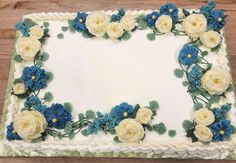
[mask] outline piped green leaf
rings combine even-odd
[[[53,94],[50,92],[46,92],[44,96],[44,100],[47,102],[51,102],[53,99]]]
[[[50,27],[49,26],[49,22],[43,22],[43,26],[46,28]]]
[[[202,108],[203,108],[203,104],[199,102],[198,102],[194,104],[194,110],[198,110]]]
[[[154,101],[150,101],[149,104],[150,109],[155,110],[159,108],[159,103],[158,102],[153,100]]]
[[[49,54],[47,52],[43,52],[40,56],[40,60],[44,62],[48,60],[49,58]]]
[[[61,30],[64,32],[68,31],[69,28],[67,26],[63,26],[62,25]]]
[[[151,41],[155,40],[156,37],[154,33],[148,33],[146,37],[147,37],[147,39]]]
[[[119,143],[121,143],[119,140],[118,136],[116,136],[112,139],[116,142]]]
[[[176,130],[169,130],[168,133],[169,137],[175,137],[176,135]]]
[[[82,32],[82,36],[85,38],[92,38],[94,36],[87,30],[86,30]]]
[[[14,61],[18,63],[21,63],[23,60],[23,58],[19,55],[14,55]]]
[[[70,134],[71,133],[73,129],[72,124],[73,126],[73,123],[69,121],[69,122],[66,123],[64,130],[65,133]]]
[[[87,110],[86,113],[86,118],[89,119],[95,119],[96,115],[93,110]]]
[[[84,136],[88,136],[89,134],[87,130],[88,129],[83,129],[81,132],[82,135]]]
[[[234,90],[234,88],[233,84],[229,84],[229,85],[226,91],[229,92],[235,91]]]
[[[64,108],[69,112],[73,111],[72,110],[72,107],[71,103],[67,102],[65,103],[64,104]]]
[[[131,34],[128,32],[126,30],[120,38],[122,40],[129,40],[131,38]]]
[[[167,130],[167,129],[164,123],[162,121],[161,123],[153,125],[153,130],[157,132],[158,134],[163,135]]]
[[[178,78],[182,78],[184,74],[183,70],[178,68],[177,67],[174,71],[174,75]]]
[[[192,121],[188,120],[184,120],[182,124],[182,126],[186,131],[193,127],[194,123]]]
[[[64,39],[64,35],[61,33],[60,32],[57,36],[58,39]]]
[[[18,83],[23,83],[23,80],[20,78],[16,78],[13,82],[14,85]]]
[[[53,73],[49,72],[46,72],[47,80],[48,82],[52,81],[54,76],[53,77]]]

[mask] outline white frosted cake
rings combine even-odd
[[[130,157],[153,158],[191,158],[214,159],[235,159],[235,132],[236,118],[235,99],[223,28],[226,22],[226,17],[222,10],[215,9],[215,3],[211,0],[207,6],[203,6],[199,9],[184,9],[178,8],[173,4],[162,5],[159,10],[148,10],[132,11],[121,9],[114,11],[101,11],[70,13],[36,13],[24,16],[22,21],[16,24],[17,32],[2,120],[1,149],[1,156],[60,156],[93,157]]]

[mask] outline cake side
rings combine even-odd
[[[155,142],[151,143],[147,141],[139,144],[117,144],[111,141],[109,146],[114,146],[113,148],[107,147],[108,143],[107,142],[101,143],[98,138],[98,145],[95,141],[94,137],[92,137],[94,144],[87,143],[85,140],[82,144],[73,145],[74,142],[70,143],[72,141],[55,141],[54,139],[50,139],[44,143],[43,141],[39,144],[34,144],[25,142],[15,141],[14,143],[8,142],[6,139],[6,144],[11,144],[13,151],[18,149],[22,149],[28,155],[43,155],[47,152],[47,156],[54,155],[54,153],[51,153],[52,149],[56,149],[56,156],[58,151],[62,152],[59,154],[66,155],[72,152],[65,152],[65,150],[74,151],[75,155],[82,155],[93,156],[95,151],[101,151],[94,155],[96,156],[103,156],[110,155],[121,157],[137,157],[140,153],[138,152],[142,151],[143,155],[140,157],[178,157],[182,158],[189,157],[212,158],[222,158],[226,156],[231,148],[232,142],[212,143],[208,146],[201,143],[196,143],[188,142],[187,144],[188,139],[178,143],[174,140],[170,143],[168,139],[167,143],[163,142]],[[68,14],[68,13],[64,15],[60,13],[50,13],[48,14],[38,14],[40,20],[44,21],[57,20],[72,18],[76,14]],[[229,69],[227,64],[228,62],[226,58],[226,45],[223,37],[221,49],[218,51],[221,56],[217,59],[220,65],[227,67]],[[227,94],[230,95],[225,99],[223,99],[222,103],[226,101],[223,100],[234,102],[234,95],[232,92]],[[29,17],[37,21],[37,14],[34,14]],[[34,148],[37,150],[26,152],[29,147]],[[11,97],[12,102],[13,101],[12,105],[16,104],[15,97]],[[9,113],[11,115],[14,109],[10,109],[14,106],[10,106]],[[130,155],[124,154],[124,151],[130,152]],[[137,12],[130,12],[135,15]],[[39,145],[42,150],[36,151],[39,149]],[[8,119],[8,122],[11,122],[11,119]],[[139,13],[143,13],[143,11],[139,11]],[[150,11],[144,12],[148,14]],[[102,137],[106,135],[101,134]],[[107,12],[110,14],[113,12]],[[16,76],[20,76],[17,73]],[[217,148],[220,151],[216,151]],[[20,69],[19,67],[15,69]],[[50,145],[48,144],[50,141]],[[42,151],[46,151],[42,153]]]

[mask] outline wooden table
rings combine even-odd
[[[2,107],[6,89],[10,64],[11,56],[13,48],[13,43],[15,35],[14,24],[18,21],[20,21],[23,15],[28,14],[35,12],[51,12],[55,11],[64,12],[72,12],[94,10],[106,10],[110,9],[115,10],[121,7],[128,9],[157,9],[163,4],[170,2],[175,4],[179,7],[190,8],[198,8],[202,5],[206,4],[208,0],[124,0],[126,1],[118,0],[47,0],[0,0],[0,107]],[[233,72],[234,86],[236,83],[236,15],[236,0],[217,0],[217,8],[225,10],[228,15],[226,29],[226,36],[228,48],[228,51],[230,55],[230,59]],[[107,162],[120,162],[127,163],[134,162],[138,163],[143,162],[152,162],[157,161],[152,159],[140,159],[96,158],[18,158],[0,158],[0,163],[17,162],[25,163],[38,162],[55,162],[59,163],[70,162],[98,162],[102,163]],[[173,161],[180,162],[189,162],[190,160],[178,160],[167,159],[165,160],[158,160],[161,162],[169,162]],[[196,162],[199,160],[191,160],[192,162]],[[214,163],[219,161],[208,161]],[[205,160],[200,162],[206,162]],[[222,162],[228,162],[227,160]]]

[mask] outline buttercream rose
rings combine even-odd
[[[109,37],[109,38],[114,39],[116,39],[123,35],[124,30],[121,24],[117,22],[112,22],[111,24],[110,22],[106,28],[106,32]]]
[[[213,123],[215,119],[214,116],[213,112],[205,108],[201,108],[203,109],[200,109],[195,112],[195,116],[194,119],[197,124],[199,124],[207,126]]]
[[[204,74],[201,79],[202,88],[204,88],[208,93],[212,95],[217,94],[219,95],[226,91],[230,83],[230,77],[229,72],[226,71],[219,67],[216,67],[211,69]]]
[[[87,28],[89,32],[97,37],[101,37],[105,34],[106,26],[108,25],[109,21],[109,17],[103,12],[93,12],[91,13],[87,16],[86,21],[85,23]]]
[[[16,53],[20,55],[24,60],[28,61],[32,61],[41,47],[41,44],[37,39],[29,37],[24,37],[20,38],[16,43],[16,47],[15,45],[16,51]]]
[[[121,24],[126,31],[130,31],[134,29],[135,28],[136,20],[134,16],[132,15],[125,15],[125,17],[124,15],[120,21]]]
[[[144,136],[144,130],[141,124],[136,121],[136,120],[129,118],[122,120],[116,128],[115,126],[116,133],[118,137],[119,141],[126,143],[130,142],[131,143],[137,142],[141,140]]]
[[[29,34],[31,38],[40,39],[43,37],[44,33],[43,29],[38,25],[34,25],[36,26],[32,26],[29,30]]]
[[[16,115],[13,120],[13,124],[14,129],[18,135],[22,138],[26,140],[32,140],[37,138],[41,136],[47,126],[47,124],[46,120],[42,114],[40,112],[36,111],[31,111],[25,110]]]
[[[26,88],[24,83],[17,83],[13,85],[13,90],[14,94],[19,95],[24,94],[26,92]]]
[[[219,33],[215,31],[207,31],[209,32],[205,32],[200,38],[201,41],[205,47],[209,48],[213,48],[217,46],[217,44],[218,46],[221,40],[221,37]]]
[[[142,124],[148,124],[150,122],[152,115],[153,114],[151,110],[147,108],[141,108],[137,111],[135,120],[141,123]]]
[[[161,15],[157,20],[155,23],[155,26],[159,32],[164,33],[170,32],[171,28],[172,28],[172,24],[173,22],[171,17],[167,15]]]
[[[212,140],[213,135],[210,129],[207,127],[203,125],[197,125],[195,128],[194,134],[198,139],[199,141],[204,142],[208,142]]]
[[[190,15],[184,19],[183,24],[184,31],[190,36],[193,37],[198,37],[205,32],[205,31],[207,27],[207,21],[204,15],[202,14],[192,14]]]

